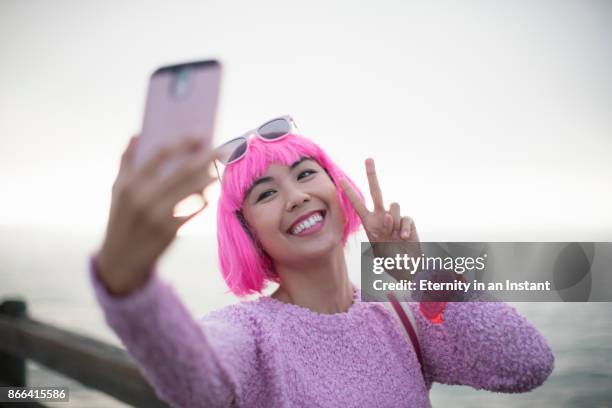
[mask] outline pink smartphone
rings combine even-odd
[[[137,167],[141,166],[157,152],[160,148],[169,144],[173,144],[182,138],[198,135],[204,139],[204,149],[210,149],[212,142],[219,94],[221,75],[221,64],[215,60],[205,60],[159,67],[151,76],[148,91],[141,134],[136,148],[134,161]],[[172,171],[187,157],[178,157],[169,161],[161,170],[160,178],[164,178]]]

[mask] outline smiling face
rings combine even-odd
[[[342,241],[344,222],[341,205],[339,201],[336,187],[324,169],[314,159],[302,158],[290,166],[271,164],[265,173],[255,181],[247,193],[242,210],[245,220],[267,254],[276,262],[286,263],[301,262],[310,259],[319,259],[326,254],[330,254]]]
[[[358,188],[335,162],[317,144],[302,136],[292,134],[276,142],[265,142],[256,137],[249,140],[247,153],[238,161],[224,168],[217,212],[218,259],[222,274],[231,291],[238,296],[260,293],[268,282],[281,282],[278,273],[283,266],[280,262],[292,262],[297,267],[302,266],[306,258],[313,259],[331,250],[338,257],[350,235],[361,227],[361,221],[346,195],[336,185],[341,180],[346,180],[363,200],[363,195]],[[294,221],[311,210],[317,210],[326,208],[325,223],[320,231],[304,231],[302,236],[293,236],[287,230]],[[267,184],[259,183],[249,191],[256,181],[265,176],[272,177]],[[290,166],[304,156],[313,159],[295,166]]]

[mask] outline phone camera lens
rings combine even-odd
[[[173,96],[180,99],[186,96],[189,86],[188,82],[189,78],[189,69],[181,69],[176,72],[175,77],[173,91]]]

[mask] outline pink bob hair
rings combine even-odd
[[[231,292],[238,296],[244,296],[262,291],[268,281],[279,283],[279,278],[276,274],[272,260],[265,252],[247,225],[241,211],[245,194],[254,181],[267,171],[270,164],[275,163],[289,166],[302,157],[309,157],[315,160],[327,173],[336,186],[340,204],[344,214],[344,225],[342,244],[344,246],[350,234],[358,230],[361,225],[361,221],[348,199],[339,186],[338,180],[346,179],[363,201],[363,194],[358,188],[318,145],[304,137],[292,133],[281,140],[274,142],[265,142],[256,137],[250,137],[247,154],[240,160],[227,166],[224,171],[221,184],[221,192],[218,205],[217,218],[218,258],[223,276]]]

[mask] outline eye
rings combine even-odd
[[[301,179],[304,174],[307,174],[303,177],[306,177],[312,174],[317,173],[315,170],[309,169],[301,172],[298,176],[298,180]]]
[[[258,202],[270,196],[274,191],[275,190],[267,190],[263,192],[257,197],[256,202]],[[269,193],[271,194],[268,194]]]

